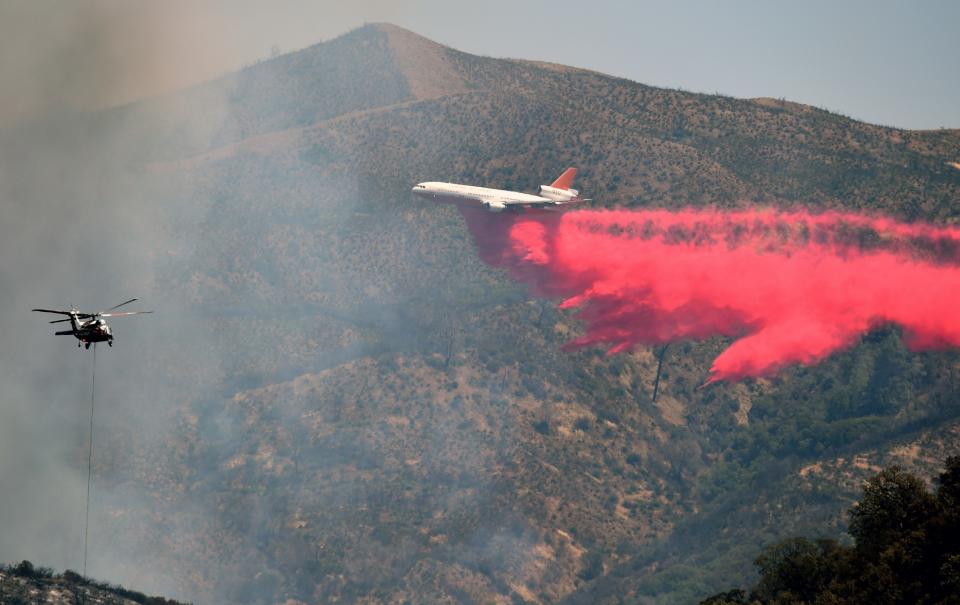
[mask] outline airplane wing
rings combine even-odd
[[[512,208],[524,208],[550,210],[559,210],[565,207],[574,205],[582,202],[591,201],[588,199],[578,197],[569,200],[557,201],[553,200],[533,201],[511,200],[506,200],[502,202],[505,206]]]

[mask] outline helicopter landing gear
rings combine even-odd
[[[85,344],[85,349],[89,350],[90,346],[90,344],[91,343],[87,342]]]
[[[111,339],[106,342],[108,342],[108,346],[111,347],[113,346],[113,340]]]

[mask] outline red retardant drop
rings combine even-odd
[[[913,350],[937,349],[960,346],[960,230],[843,213],[808,214],[803,212],[690,210],[578,211],[563,213],[497,214],[467,208],[461,209],[485,263],[508,270],[512,277],[528,284],[535,295],[562,299],[561,308],[577,308],[586,333],[566,346],[606,345],[612,354],[642,346],[721,335],[735,339],[713,362],[709,382],[765,376],[793,363],[814,364],[836,351],[853,345],[864,333],[880,325],[895,324],[903,328],[907,346]]]

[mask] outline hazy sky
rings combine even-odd
[[[960,127],[960,2],[949,0],[909,1],[677,1],[665,2],[582,0],[489,0],[485,2],[448,0],[354,0],[350,2],[306,0],[173,0],[157,3],[98,0],[56,6],[63,16],[51,20],[51,10],[33,11],[39,2],[10,1],[0,8],[0,14],[14,34],[28,37],[38,46],[55,47],[74,22],[105,30],[104,44],[96,48],[56,49],[72,57],[90,51],[94,60],[121,63],[149,56],[152,68],[146,76],[126,75],[129,81],[111,86],[116,95],[139,96],[201,80],[269,55],[273,46],[288,52],[341,34],[366,22],[389,21],[458,49],[491,56],[547,60],[596,70],[653,85],[744,97],[771,96],[812,104],[871,122],[913,128]],[[30,76],[16,70],[17,57],[0,52],[0,78],[4,86]]]

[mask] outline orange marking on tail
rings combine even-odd
[[[577,172],[577,168],[571,167],[565,170],[551,185],[552,187],[560,189],[570,189],[575,176]]]

